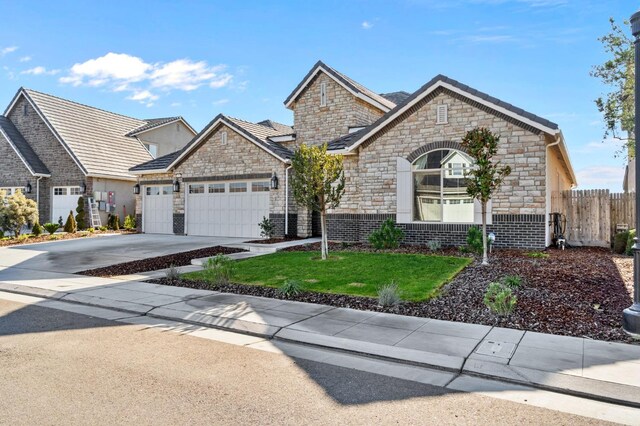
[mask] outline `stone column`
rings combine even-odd
[[[299,208],[297,218],[297,233],[298,237],[307,238],[312,236],[312,211],[306,208]]]

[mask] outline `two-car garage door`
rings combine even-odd
[[[269,180],[263,181],[250,181],[195,183],[189,184],[187,189],[186,212],[186,226],[188,235],[243,237],[260,237],[260,230],[258,224],[264,217],[269,217]]]

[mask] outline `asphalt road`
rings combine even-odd
[[[0,300],[0,424],[297,424],[537,424],[602,424],[598,421],[475,394],[451,392],[440,388],[315,362],[292,359],[284,355],[231,345],[209,340],[109,321],[62,311]]]

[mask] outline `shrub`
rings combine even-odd
[[[176,265],[171,264],[169,268],[166,272],[166,279],[170,281],[171,282],[178,281],[180,278],[180,274],[178,270],[175,266]]]
[[[59,236],[57,235],[50,235],[49,238],[49,240],[58,240],[59,238]]]
[[[484,304],[493,312],[501,316],[507,315],[514,311],[517,302],[517,298],[513,293],[512,289],[500,283],[492,282],[489,285],[483,299]]]
[[[287,280],[278,288],[278,293],[285,296],[295,296],[299,294],[303,291],[303,286],[299,281],[295,280]]]
[[[479,228],[475,226],[471,226],[467,232],[467,239],[466,237],[467,244],[471,251],[475,253],[482,253],[483,249],[483,245],[482,232]]]
[[[21,234],[16,238],[18,242],[22,243],[28,240],[29,236],[28,234]]]
[[[527,255],[528,257],[533,258],[538,258],[545,259],[549,257],[549,255],[550,254],[539,251],[536,251],[532,252],[528,252]]]
[[[228,284],[233,277],[235,270],[235,265],[234,261],[225,255],[220,254],[214,257],[209,258],[205,264],[205,269],[207,272],[213,279],[214,284]]]
[[[522,284],[522,279],[520,276],[514,275],[509,275],[505,277],[504,277],[502,281],[504,285],[505,285],[510,288],[517,288],[521,286]]]
[[[124,226],[123,224],[124,229],[131,230],[135,230],[136,228],[136,221],[134,216],[132,215],[128,215],[125,217]]]
[[[20,190],[8,197],[4,197],[4,190],[0,196],[0,229],[4,232],[12,233],[15,237],[19,237],[22,229],[27,224],[38,222],[38,212],[36,202],[26,197]]]
[[[273,237],[275,233],[275,224],[269,218],[265,217],[264,216],[262,220],[258,225],[261,231],[260,232],[261,237],[269,239],[273,238]]]
[[[76,213],[75,220],[77,225],[77,229],[82,230],[86,228],[85,222],[84,203],[84,197],[80,196],[82,197],[79,197],[78,202],[76,209]]]
[[[32,234],[36,237],[40,236],[43,232],[43,227],[37,222],[36,221],[32,228]]]
[[[100,225],[99,230],[103,232],[108,230],[107,226],[101,226]]]
[[[442,247],[442,245],[440,241],[435,240],[427,242],[427,245],[430,251],[434,252],[439,251]]]
[[[94,231],[96,230],[92,227],[91,227],[87,229],[87,232],[92,233],[96,232]]]
[[[69,215],[66,222],[64,226],[64,231],[68,233],[75,233],[77,230],[77,225],[72,211],[70,211]]]
[[[632,248],[634,244],[634,239],[636,236],[636,231],[637,230],[633,229],[629,231],[629,233],[626,246],[625,254],[629,256],[633,254]]]
[[[379,230],[373,231],[369,236],[368,240],[373,247],[377,249],[390,249],[397,248],[404,237],[404,233],[401,229],[397,227],[393,219],[389,218],[383,222]]]
[[[119,215],[109,214],[108,217],[107,221],[107,225],[108,229],[114,230],[117,231],[120,229],[120,224]]]
[[[399,293],[398,285],[392,282],[391,284],[384,285],[378,289],[378,304],[383,307],[389,307],[398,304],[401,300]]]
[[[626,231],[615,234],[614,238],[613,251],[618,254],[624,254],[626,249],[630,233],[629,231]]]
[[[51,235],[53,235],[59,228],[59,227],[58,223],[54,223],[48,222],[50,223],[45,223],[43,226],[46,231]]]
[[[62,217],[63,216],[59,216],[58,222],[59,228],[62,228],[64,225],[64,221]]]

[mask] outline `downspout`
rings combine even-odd
[[[36,203],[38,207],[38,211],[40,207],[39,198],[39,185],[40,181],[43,177],[44,176],[39,176],[36,180]]]
[[[556,141],[546,145],[545,160],[545,181],[547,197],[546,198],[546,217],[545,219],[550,221],[551,205],[552,198],[551,197],[550,179],[549,170],[549,148],[559,145],[561,141],[559,134]],[[551,244],[550,227],[550,222],[548,222],[545,231],[545,246],[549,246]]]
[[[288,234],[288,225],[289,197],[289,170],[293,167],[291,166],[290,166],[285,169],[285,222],[285,226],[284,235],[287,236]]]

